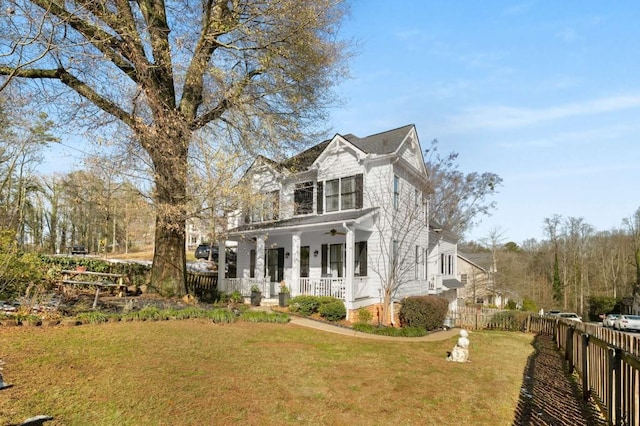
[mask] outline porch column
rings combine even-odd
[[[292,297],[298,295],[299,291],[300,269],[300,235],[301,234],[297,233],[292,234],[291,247],[291,269],[292,273],[291,278],[291,282],[287,283]]]
[[[345,285],[345,299],[347,310],[349,310],[354,299],[353,283],[354,271],[354,259],[355,255],[354,244],[354,240],[355,238],[353,230],[345,227],[347,229],[346,240],[346,262]]]
[[[225,273],[226,265],[226,246],[225,241],[218,241],[218,251],[219,255],[218,259],[217,272],[217,285],[218,291],[226,291]]]
[[[260,282],[264,283],[265,271],[265,240],[263,236],[258,236],[256,239],[256,261],[254,275],[257,280],[261,280]],[[265,298],[269,298],[269,291],[268,286],[261,285],[261,289]]]

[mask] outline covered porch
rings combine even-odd
[[[245,297],[250,296],[252,286],[258,286],[264,299],[276,299],[282,285],[286,286],[292,298],[299,295],[330,296],[343,300],[347,309],[357,309],[361,303],[379,298],[379,282],[368,274],[368,246],[377,239],[372,227],[376,208],[324,215],[317,215],[267,223],[246,225],[230,231],[228,239],[237,242],[237,276],[230,278],[219,277],[219,290],[227,292],[239,291]],[[225,262],[221,255],[218,262]]]

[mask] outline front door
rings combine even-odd
[[[268,276],[270,282],[281,282],[284,278],[284,248],[277,248],[273,249],[266,249],[266,267],[265,276]]]

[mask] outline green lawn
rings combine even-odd
[[[217,325],[200,320],[112,323],[74,327],[0,327],[0,358],[4,363],[4,380],[15,387],[0,392],[0,425],[17,423],[37,414],[51,414],[56,420],[45,425],[103,425],[316,424],[339,425],[512,425],[527,357],[533,352],[531,335],[502,332],[477,332],[470,335],[471,363],[461,364],[446,362],[445,355],[455,342],[455,338],[439,342],[394,342],[367,340],[317,331],[293,325],[235,323],[231,325]]]

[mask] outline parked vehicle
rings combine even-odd
[[[71,255],[84,254],[82,255],[88,254],[88,250],[87,250],[86,246],[82,245],[73,245],[70,251]]]
[[[614,329],[622,331],[640,331],[640,315],[621,315],[616,320],[614,324]]]
[[[210,251],[213,250],[212,260],[217,262],[218,256],[218,247],[213,245],[213,247],[209,244],[199,244],[195,250],[195,259],[209,259]]]
[[[558,316],[561,312],[560,310],[556,310],[552,309],[553,310],[549,310],[547,313],[548,316]]]
[[[558,314],[558,318],[574,321],[578,322],[582,322],[581,317],[579,316],[575,313],[566,312],[562,312]]]
[[[608,314],[603,321],[603,327],[608,327],[613,328],[614,326],[615,321],[619,318],[620,314]]]

